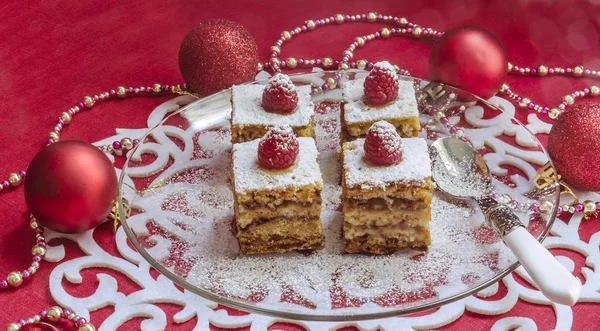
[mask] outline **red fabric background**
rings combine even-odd
[[[269,47],[282,31],[301,25],[304,20],[327,17],[336,13],[360,13],[372,11],[408,18],[424,26],[430,26],[443,31],[455,26],[469,24],[481,26],[494,32],[504,44],[510,59],[515,64],[533,66],[543,63],[552,66],[571,66],[580,64],[600,70],[600,0],[555,2],[494,0],[490,1],[383,1],[377,4],[343,1],[163,1],[125,2],[99,0],[61,3],[49,1],[4,2],[0,4],[0,177],[25,168],[44,143],[59,114],[73,105],[83,97],[122,85],[141,86],[157,82],[169,84],[182,82],[177,65],[178,47],[185,33],[197,23],[209,18],[224,18],[236,21],[245,26],[257,41],[261,60],[267,60]],[[114,133],[116,127],[143,126],[150,110],[166,98],[137,98],[130,100],[106,103],[80,115],[63,131],[62,138],[95,141]],[[0,238],[1,276],[5,277],[8,272],[26,267],[33,238],[27,227],[27,211],[23,198],[23,190],[19,189],[0,193]],[[379,26],[364,24],[347,24],[342,27],[332,26],[299,36],[283,47],[282,56],[339,58],[342,50],[358,35],[379,30]],[[34,278],[18,289],[0,292],[0,302],[11,306],[0,311],[0,325],[31,315],[53,304],[46,284],[53,264],[44,263]],[[409,69],[417,77],[427,77],[427,56],[430,46],[416,41],[395,38],[388,41],[375,41],[356,52],[356,58],[387,59]],[[468,313],[442,330],[487,330],[502,316],[526,316],[535,319],[541,331],[554,327],[555,318],[551,308],[521,302],[506,315],[489,317]],[[556,105],[572,88],[585,86],[584,81],[566,78],[545,79],[510,77],[508,81],[514,90],[543,104]],[[600,320],[598,305],[579,304],[574,307],[574,330],[597,330]],[[108,251],[116,254],[111,227],[105,224],[94,235]],[[94,271],[84,271],[84,286],[69,286],[78,295],[91,294],[96,281]],[[600,229],[600,222],[588,222],[581,226],[580,233],[585,240]],[[136,290],[136,285],[123,277],[116,276],[123,291],[128,294]],[[98,325],[113,309],[105,308],[92,314],[92,322]],[[82,254],[72,243],[66,243],[68,259]],[[123,329],[139,328],[140,319],[126,323]],[[176,329],[192,329],[191,320]],[[163,305],[172,315],[179,307]],[[580,256],[578,266],[584,262]]]

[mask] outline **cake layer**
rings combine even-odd
[[[402,238],[408,241],[427,241],[430,235],[429,232],[428,221],[426,226],[422,227],[422,226],[413,227],[403,224],[399,224],[380,226],[355,226],[345,221],[343,226],[344,234],[344,238],[348,240],[365,236],[371,238],[371,237],[378,238]]]
[[[407,248],[419,249],[426,250],[430,243],[430,238],[424,238],[428,240],[418,241],[412,241],[404,237],[393,238],[373,237],[366,237],[355,238],[351,240],[345,240],[345,246],[344,251],[347,253],[358,253],[383,254],[387,254],[392,253],[398,249]]]
[[[310,204],[321,201],[320,193],[322,188],[321,186],[313,185],[308,185],[301,187],[291,187],[284,189],[277,189],[266,191],[255,191],[244,194],[238,194],[236,197],[236,202],[240,207],[251,208],[265,206],[272,208],[274,208],[285,203],[293,202],[294,203],[299,203]]]
[[[303,203],[312,203],[319,200],[322,187],[322,176],[317,159],[318,153],[314,139],[305,137],[298,137],[299,155],[295,164],[288,169],[274,171],[263,168],[258,162],[257,152],[259,139],[244,143],[234,144],[232,149],[233,159],[233,184],[236,204],[243,205],[248,208],[265,205],[275,207],[287,201]]]
[[[396,127],[398,134],[402,137],[416,137],[421,129],[421,128],[418,116],[412,116],[414,117],[402,118],[390,118],[384,117],[366,121],[361,121],[353,122],[345,120],[344,119],[342,127],[347,135],[342,135],[343,141],[350,141],[358,137],[364,137],[367,133],[372,124],[383,119]],[[347,104],[341,104],[341,117],[345,118]]]
[[[248,227],[256,221],[259,221],[263,219],[273,219],[278,217],[293,218],[316,218],[320,217],[321,211],[321,200],[320,198],[312,203],[300,203],[287,201],[273,208],[268,206],[260,206],[249,208],[242,206],[238,206],[236,213],[236,218],[237,224],[241,229]]]
[[[344,251],[347,253],[355,253],[362,252],[376,254],[386,254],[402,248],[410,248],[425,249],[431,244],[430,232],[428,227],[411,227],[401,224],[397,225],[377,226],[357,226],[344,222],[343,226],[344,230],[345,247]]]
[[[240,249],[240,253],[245,254],[254,254],[277,253],[283,253],[291,251],[316,250],[322,247],[322,236],[312,236],[307,238],[299,240],[295,238],[278,238],[276,241],[270,240],[265,241],[261,240],[246,242],[239,240]]]
[[[249,124],[245,125],[233,124],[231,128],[232,143],[238,143],[245,142],[261,138],[265,135],[272,125],[258,124]],[[314,137],[314,119],[311,117],[309,124],[304,126],[292,126],[294,133],[299,137]]]
[[[280,253],[288,251],[315,249],[321,247],[323,238],[321,223],[319,217],[310,219],[278,217],[273,219],[265,220],[260,223],[256,223],[244,229],[237,228],[237,236],[240,246],[240,251],[245,254],[268,253],[272,252]]]
[[[373,211],[385,210],[396,211],[407,211],[420,210],[429,208],[430,204],[424,200],[413,200],[398,198],[393,198],[385,197],[383,198],[362,199],[352,198],[345,198],[344,201],[349,207],[354,208],[366,209]]]
[[[345,221],[355,226],[386,226],[400,223],[410,227],[424,226],[428,226],[431,216],[431,212],[429,206],[421,209],[391,210],[386,208],[380,209],[375,209],[353,206],[346,202],[343,205],[344,219]]]
[[[411,201],[419,201],[426,204],[430,204],[432,197],[433,184],[430,178],[427,178],[424,184],[415,186],[400,184],[391,184],[386,187],[362,186],[356,186],[352,188],[347,186],[345,180],[343,180],[344,190],[344,197],[347,199],[351,199],[361,201],[367,201],[373,199],[379,198],[387,200],[392,199],[399,199]],[[346,177],[344,170],[344,178]]]

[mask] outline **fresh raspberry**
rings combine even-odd
[[[299,152],[299,144],[296,136],[292,129],[289,125],[273,126],[261,139],[258,146],[258,155],[259,163],[264,167],[268,169],[285,169],[294,164]]]
[[[266,111],[284,114],[292,113],[295,110],[298,103],[298,97],[295,85],[292,82],[288,76],[283,74],[276,74],[268,80],[268,82],[263,92],[262,99],[262,103],[263,107]]]
[[[377,106],[384,105],[393,101],[398,97],[399,84],[398,83],[398,77],[392,65],[386,61],[376,63],[371,71],[366,78],[364,84],[365,103],[372,106]]]
[[[373,124],[368,131],[364,144],[364,151],[368,160],[375,164],[385,166],[394,164],[400,161],[402,157],[402,141],[394,126],[386,121],[380,121]]]

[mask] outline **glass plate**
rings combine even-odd
[[[246,311],[299,320],[363,320],[407,314],[441,306],[472,294],[496,282],[519,265],[515,257],[485,223],[481,212],[476,205],[446,199],[439,191],[433,195],[431,229],[432,243],[427,252],[404,250],[385,256],[343,254],[340,175],[340,165],[337,157],[341,92],[337,89],[313,96],[316,112],[316,136],[324,181],[322,222],[325,235],[325,248],[312,252],[246,256],[238,254],[238,246],[232,231],[234,212],[230,183],[231,167],[229,115],[231,110],[229,89],[190,104],[159,119],[134,150],[130,151],[120,176],[119,212],[128,238],[141,255],[157,270],[183,288],[215,302]],[[454,103],[446,112],[450,122],[456,124],[484,157],[494,176],[494,190],[499,194],[508,194],[523,205],[516,205],[517,214],[534,236],[543,241],[554,220],[559,194],[556,185],[539,192],[532,183],[536,170],[551,160],[534,135],[509,114],[473,96],[474,101],[467,104]],[[422,135],[430,143],[435,139],[449,134],[447,128],[422,113]],[[321,85],[334,72],[319,72],[291,76],[295,83]],[[545,214],[528,212],[527,203],[544,203],[553,207]],[[414,82],[415,86],[425,86],[428,82],[410,77],[400,77]],[[346,79],[364,76],[365,71],[352,71]],[[448,93],[467,93],[444,85]],[[132,208],[129,216],[123,201]]]

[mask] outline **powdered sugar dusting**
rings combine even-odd
[[[433,171],[435,174],[435,180],[438,187],[448,193],[457,197],[467,197],[480,198],[491,193],[492,190],[490,178],[484,176],[483,174],[472,171],[473,165],[469,163],[452,169],[454,171],[448,171],[441,162],[435,162],[433,165]]]
[[[385,70],[389,71],[395,75],[396,75],[396,73],[394,67],[387,61],[381,61],[374,64],[374,68]]]
[[[255,140],[248,142],[233,145],[233,156],[235,188],[237,193],[244,193],[258,189],[270,189],[285,188],[294,185],[301,186],[315,184],[322,185],[322,179],[320,170],[317,162],[318,152],[313,138],[301,137],[298,138],[299,148],[299,156],[297,157],[296,164],[288,169],[275,171],[269,171],[260,166],[258,162],[258,146],[260,139]]]
[[[348,81],[342,84],[342,93],[345,104],[344,108],[345,120],[349,123],[370,122],[380,120],[401,119],[418,117],[418,111],[414,88],[412,81],[406,80],[399,80],[398,100],[388,105],[381,107],[371,107],[365,104],[364,100],[364,84],[365,78]]]
[[[360,187],[367,188],[372,187],[383,188],[393,183],[410,184],[417,183],[424,183],[425,179],[431,177],[430,161],[426,141],[421,138],[401,138],[403,143],[403,159],[397,164],[383,167],[372,165],[365,161],[364,154],[364,143],[365,139],[359,139],[345,144],[344,153],[344,163],[343,165],[346,170],[346,176],[345,178],[347,187]]]
[[[232,121],[234,125],[280,125],[287,124],[293,127],[305,126],[309,124],[314,116],[314,106],[310,94],[311,90],[310,86],[298,86],[296,89],[298,96],[298,103],[295,111],[289,114],[281,114],[265,111],[262,106],[262,96],[265,85],[241,85],[232,87],[232,102],[233,106]]]

